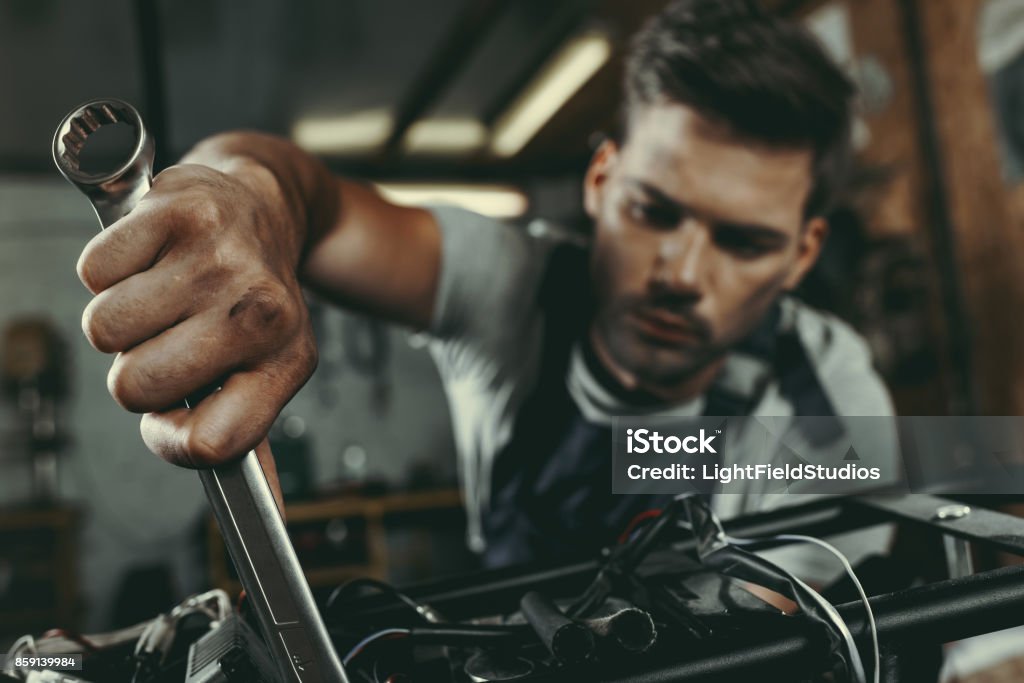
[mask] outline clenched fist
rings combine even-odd
[[[108,377],[108,389],[117,402],[130,411],[144,413],[140,430],[148,447],[169,462],[190,467],[206,467],[241,455],[261,443],[282,407],[308,379],[317,364],[316,345],[296,271],[303,249],[302,211],[269,171],[255,162],[240,157],[224,171],[193,163],[172,167],[157,176],[151,190],[130,214],[95,237],[85,248],[77,264],[80,279],[95,296],[83,313],[83,330],[95,349],[117,354]],[[194,398],[221,386],[196,404]],[[183,407],[188,396],[193,410]]]

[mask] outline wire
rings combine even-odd
[[[748,581],[779,592],[796,601],[805,615],[827,627],[833,649],[845,664],[852,678],[859,683],[868,683],[857,644],[848,626],[836,609],[823,596],[797,577],[765,559],[740,547],[725,532],[720,522],[706,501],[695,492],[676,496],[672,506],[683,504],[697,543],[697,554],[701,563],[726,575]]]
[[[834,546],[819,538],[796,534],[781,534],[773,536],[755,539],[745,539],[728,536],[730,542],[742,545],[757,545],[763,542],[781,541],[794,542],[802,542],[814,544],[828,551],[838,559],[857,590],[866,613],[871,635],[873,654],[873,683],[880,683],[880,652],[877,627],[872,608],[867,595],[848,558]]]
[[[337,587],[328,598],[325,604],[325,611],[333,610],[336,604],[345,593],[361,587],[372,588],[395,598],[403,603],[414,611],[425,621],[429,623],[431,620],[428,616],[429,611],[427,607],[416,602],[408,596],[389,584],[370,577],[360,577],[349,581]]]
[[[623,532],[618,538],[619,545],[626,543],[641,524],[646,521],[661,515],[663,511],[659,508],[644,511],[636,515],[629,523]]]
[[[349,666],[353,659],[369,646],[381,640],[394,637],[406,637],[410,635],[410,629],[400,628],[389,628],[374,633],[368,636],[355,645],[343,659],[342,664],[345,666]]]
[[[13,644],[11,648],[11,654],[12,656],[21,654],[23,649],[29,649],[32,654],[38,654],[38,652],[35,640],[32,635],[24,635]]]
[[[48,631],[43,634],[40,639],[61,638],[80,645],[91,653],[97,652],[99,648],[93,643],[83,636],[65,629],[56,628]]]
[[[30,635],[24,635],[16,640],[14,644],[12,644],[3,673],[12,675],[22,673],[19,669],[15,668],[14,663],[23,650],[30,649],[32,654],[38,654],[34,638]]]

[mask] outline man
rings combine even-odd
[[[109,376],[109,389],[121,406],[142,413],[142,438],[154,452],[179,465],[202,468],[257,447],[271,479],[274,469],[264,439],[273,419],[314,370],[316,349],[300,287],[307,286],[342,305],[425,330],[436,336],[434,351],[451,404],[472,544],[494,566],[522,561],[564,559],[596,550],[653,501],[609,494],[609,421],[614,415],[889,415],[892,407],[861,340],[843,324],[785,298],[814,264],[827,233],[826,215],[849,151],[851,85],[807,33],[738,0],[681,0],[668,6],[636,37],[629,54],[621,135],[602,144],[589,164],[584,185],[585,209],[594,222],[593,244],[584,252],[456,208],[399,208],[358,183],[333,178],[321,164],[286,141],[257,133],[223,134],[200,143],[180,164],[163,172],[132,214],[95,238],[81,255],[78,274],[96,296],[84,313],[83,328],[97,350],[118,353]],[[215,382],[224,387],[190,411],[177,408],[183,398]],[[715,503],[737,511],[762,504],[752,497]]]

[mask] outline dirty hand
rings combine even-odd
[[[110,393],[123,408],[142,414],[142,438],[152,451],[174,464],[201,468],[236,458],[261,443],[282,407],[307,380],[316,366],[316,344],[295,270],[302,251],[301,217],[286,201],[272,174],[254,162],[240,161],[226,173],[205,166],[188,164],[171,167],[157,176],[152,188],[131,213],[89,241],[78,262],[78,274],[95,297],[84,310],[83,330],[96,350],[117,354],[107,379]],[[222,388],[186,410],[183,401],[218,386]],[[270,451],[263,445],[261,455],[268,460]]]

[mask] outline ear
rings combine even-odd
[[[592,157],[584,179],[584,209],[590,218],[596,220],[600,214],[607,180],[618,154],[617,144],[612,140],[606,139],[598,148]]]
[[[796,262],[785,282],[784,289],[788,291],[795,289],[818,260],[829,231],[829,225],[826,219],[820,216],[809,219],[802,228],[798,241]]]

